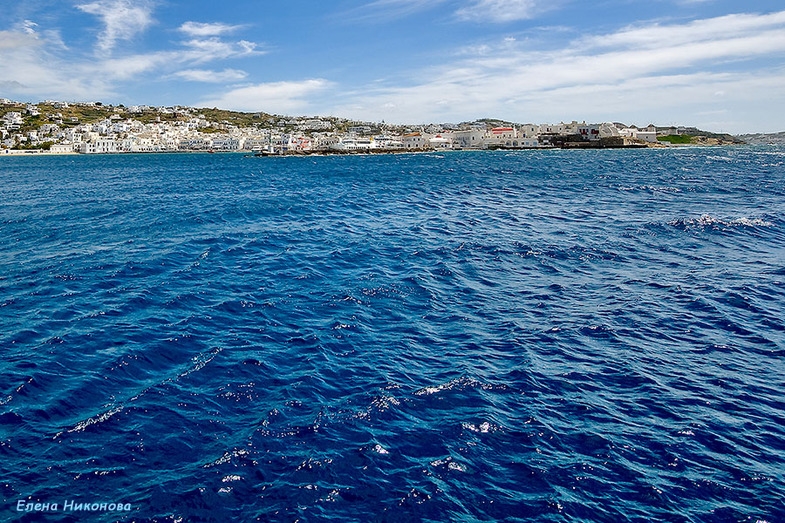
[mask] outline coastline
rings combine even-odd
[[[103,156],[164,154],[241,154],[246,157],[272,158],[279,157],[355,156],[367,155],[410,154],[434,154],[473,151],[505,152],[522,151],[573,150],[663,149],[719,147],[730,146],[736,147],[747,144],[711,143],[681,144],[660,143],[616,145],[603,146],[589,142],[568,142],[560,146],[530,147],[499,147],[482,149],[468,148],[381,150],[364,150],[342,151],[333,150],[313,151],[294,151],[271,154],[262,154],[249,150],[229,150],[217,151],[195,150],[143,151],[125,151],[90,153],[83,153],[72,151],[64,151],[4,149],[0,150],[0,158],[5,157],[71,156]]]
[[[74,155],[79,155],[82,153],[72,152],[65,152],[33,149],[29,150],[21,149],[2,149],[0,152],[0,157],[9,156],[34,156],[47,155],[59,156],[63,155],[67,156]]]
[[[231,152],[267,155],[328,154],[379,154],[457,150],[591,149],[669,147],[679,145],[719,145],[744,143],[733,136],[703,131],[694,127],[649,125],[644,128],[617,122],[590,123],[576,121],[555,123],[515,123],[500,119],[485,118],[453,124],[426,124],[410,125],[364,122],[334,117],[291,117],[261,113],[244,113],[192,107],[132,107],[104,105],[99,103],[70,103],[52,101],[27,104],[6,100],[0,107],[1,156],[18,156],[184,152]]]

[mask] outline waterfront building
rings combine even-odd
[[[73,153],[78,151],[73,150],[75,145],[67,142],[63,142],[58,144],[53,144],[50,148],[50,152],[56,154]]]
[[[224,135],[214,136],[210,141],[210,149],[218,151],[235,151],[241,149],[241,144],[239,139],[235,137]]]
[[[439,133],[434,136],[428,140],[430,149],[439,150],[448,150],[453,148],[453,141],[451,133]]]
[[[565,133],[565,125],[562,123],[558,124],[540,124],[538,135],[561,135]]]
[[[100,138],[93,141],[87,142],[82,142],[79,146],[79,152],[85,154],[103,154],[120,152],[117,144],[114,139],[104,138]]]
[[[425,150],[429,145],[430,136],[427,136],[422,133],[418,132],[405,134],[401,137],[401,141],[404,149]]]
[[[513,127],[497,127],[487,131],[484,139],[485,148],[516,148],[521,146],[517,129]]]
[[[593,141],[598,141],[600,138],[600,125],[594,124],[588,124],[590,125],[584,124],[577,126],[577,134],[581,136],[586,140]]]
[[[536,138],[539,134],[539,126],[532,124],[525,124],[518,127],[519,135],[522,138]]]
[[[377,148],[390,151],[395,150],[400,150],[404,149],[404,145],[402,141],[385,135],[375,136],[374,139],[377,145]]]
[[[642,130],[634,126],[629,127],[619,130],[619,136],[627,137],[652,143],[657,143],[657,134],[656,127],[652,125]]]
[[[453,134],[453,147],[463,149],[480,149],[484,148],[484,139],[486,131],[484,129],[472,128],[473,129],[455,131]]]

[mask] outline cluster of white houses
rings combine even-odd
[[[552,147],[555,137],[564,136],[580,137],[589,142],[608,137],[623,137],[645,143],[656,143],[658,133],[654,125],[643,129],[610,123],[599,124],[569,123],[491,127],[481,122],[456,127],[430,126],[409,132],[373,134],[371,126],[359,126],[340,132],[332,130],[331,122],[316,118],[287,121],[288,132],[278,128],[242,128],[221,124],[219,129],[199,114],[178,121],[143,123],[133,118],[114,114],[96,123],[80,124],[73,120],[64,125],[62,118],[42,125],[36,130],[19,133],[26,116],[39,116],[36,105],[28,105],[25,112],[8,111],[0,119],[0,137],[4,152],[9,153],[18,145],[34,146],[37,142],[51,142],[49,153],[101,153],[189,151],[250,151],[268,154],[335,152],[339,153],[362,152],[505,148],[514,149]]]

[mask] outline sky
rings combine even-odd
[[[331,116],[397,124],[456,123],[483,118],[498,118],[520,123],[621,122],[630,125],[689,125],[721,133],[776,132],[785,130],[785,6],[781,0],[351,0],[302,0],[295,2],[255,0],[0,0],[0,97],[21,101],[100,101],[110,104],[207,107],[295,116]]]

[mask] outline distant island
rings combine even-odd
[[[74,102],[48,101],[29,103],[0,99],[0,155],[49,153],[60,154],[83,154],[194,151],[221,152],[244,152],[260,155],[437,151],[475,149],[611,148],[662,147],[685,145],[723,145],[751,143],[785,143],[785,134],[733,136],[708,132],[691,127],[660,127],[650,124],[644,127],[614,122],[591,123],[573,121],[568,123],[524,124],[496,119],[481,119],[472,122],[410,125],[395,125],[382,122],[365,122],[333,117],[297,117],[180,106],[166,107],[112,105],[99,102]]]
[[[746,134],[738,136],[738,138],[746,143],[754,145],[785,145],[785,132],[780,132],[778,133],[766,133]]]

